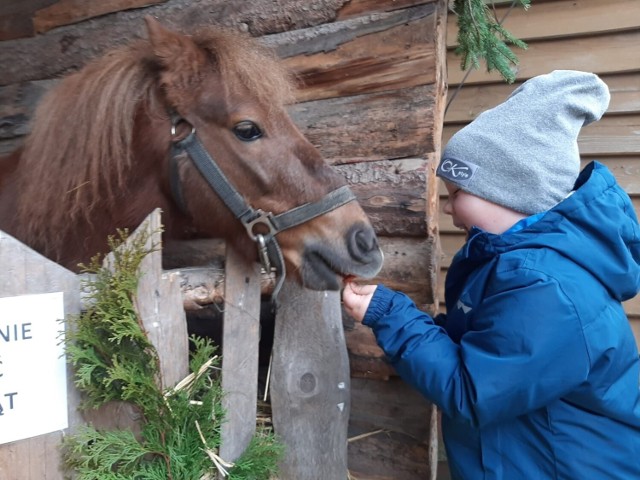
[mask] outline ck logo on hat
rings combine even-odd
[[[466,185],[470,180],[477,169],[479,167],[472,163],[450,158],[444,158],[439,165],[436,174],[446,180],[449,180],[460,185]]]

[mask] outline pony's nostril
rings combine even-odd
[[[352,230],[348,243],[349,252],[353,259],[363,262],[369,261],[372,252],[377,250],[378,246],[376,236],[372,229],[368,228],[361,228]]]

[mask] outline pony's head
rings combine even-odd
[[[166,238],[223,237],[251,259],[258,259],[256,240],[212,186],[190,152],[176,148],[195,136],[199,146],[216,163],[231,186],[251,209],[278,215],[305,204],[323,204],[324,199],[345,185],[345,179],[330,167],[294,125],[285,107],[292,98],[292,82],[273,53],[245,35],[219,30],[184,35],[168,29],[147,16],[148,39],[107,55],[68,79],[52,92],[37,114],[33,131],[20,163],[33,164],[26,171],[37,171],[35,163],[48,156],[47,171],[42,177],[40,187],[23,179],[23,200],[19,204],[20,216],[30,218],[28,229],[42,239],[59,227],[57,250],[68,247],[74,234],[70,222],[92,231],[109,222],[113,228],[135,227],[154,207],[163,208]],[[310,289],[339,289],[345,276],[373,277],[381,269],[382,255],[370,223],[359,204],[343,196],[343,201],[320,210],[320,214],[274,234],[290,273]],[[65,198],[48,206],[42,192],[55,190]],[[269,237],[264,225],[256,225],[253,233]],[[46,204],[32,205],[26,198],[39,196]],[[73,136],[62,134],[71,128]],[[57,154],[44,151],[59,148]]]

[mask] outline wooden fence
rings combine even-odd
[[[272,421],[276,431],[285,444],[286,452],[280,467],[280,479],[347,479],[347,428],[350,409],[350,372],[337,292],[312,292],[287,281],[281,293],[273,350],[271,390]],[[235,250],[227,248],[224,287],[225,305],[222,362],[222,386],[225,392],[224,403],[228,418],[222,429],[221,457],[232,462],[243,453],[255,430],[258,390],[258,354],[261,282],[260,270],[258,264],[247,264]],[[180,284],[183,277],[179,271],[163,272],[161,251],[156,249],[143,260],[137,296],[139,314],[150,339],[158,351],[164,386],[172,386],[188,374],[188,338]],[[79,314],[82,304],[81,281],[79,276],[46,259],[0,230],[0,298],[63,291],[65,315]],[[63,480],[59,446],[65,433],[61,431],[0,445],[0,478],[4,480]],[[70,430],[88,421],[102,426],[121,427],[127,424],[127,409],[118,404],[84,417],[78,409],[79,395],[73,385],[73,374],[68,372],[68,413]],[[160,245],[160,211],[154,211],[143,225],[151,234],[149,242]],[[42,398],[42,408],[47,409],[47,398]]]

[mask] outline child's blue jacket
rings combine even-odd
[[[496,235],[473,228],[464,247],[455,255],[446,278],[445,295],[447,314],[433,320],[403,294],[378,286],[364,319],[400,376],[441,408],[443,415],[442,429],[452,475],[456,479],[474,480],[563,479],[569,480],[640,479],[640,366],[638,350],[621,302],[634,297],[640,288],[640,231],[631,201],[605,166],[594,161],[582,171],[573,194],[532,224],[519,231]]]

